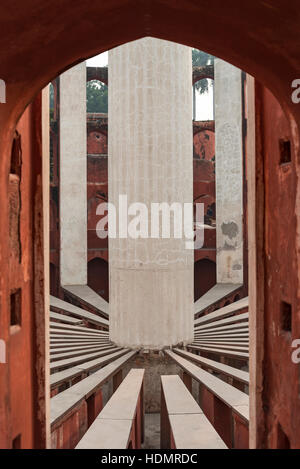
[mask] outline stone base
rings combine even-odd
[[[123,372],[123,379],[130,370],[132,368],[144,368],[145,370],[144,386],[145,404],[145,413],[160,413],[161,385],[160,375],[180,374],[180,369],[174,362],[164,355],[162,351],[156,352],[152,351],[148,352],[142,350],[139,354],[132,358],[132,360],[128,362]]]

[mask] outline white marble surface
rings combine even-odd
[[[219,283],[215,285],[202,296],[194,303],[195,315],[212,304],[220,300],[229,294],[233,292],[243,285],[241,284],[231,284]]]
[[[216,224],[217,246],[217,283],[229,283],[238,284],[243,283],[243,165],[242,142],[242,79],[241,70],[222,60],[215,59],[215,121],[216,183]]]
[[[109,140],[108,145],[109,159],[109,201],[118,205],[119,194],[127,194],[129,204],[136,202],[145,203],[149,209],[151,203],[193,202],[192,97],[192,77],[191,48],[152,38],[144,38],[109,51]],[[184,239],[127,238],[127,239],[109,239],[110,299],[110,336],[113,341],[124,346],[142,347],[155,349],[181,342],[189,342],[193,337],[193,251],[186,248]]]

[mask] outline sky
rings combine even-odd
[[[104,53],[98,55],[91,58],[86,61],[87,66],[101,67],[106,66],[107,66],[108,62],[108,52],[104,52]]]
[[[214,119],[213,108],[213,86],[209,86],[208,91],[208,92],[201,95],[197,92],[196,97],[196,120],[200,121],[203,120],[212,120]],[[210,83],[213,80],[209,80]]]
[[[213,88],[211,85],[207,93],[200,95],[197,91],[196,96],[196,120],[213,120]],[[98,55],[87,60],[87,66],[96,66],[100,67],[108,65],[108,52],[103,53]]]

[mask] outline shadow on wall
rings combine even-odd
[[[50,293],[51,295],[59,297],[59,287],[60,283],[58,267],[54,264],[51,261],[50,264]]]
[[[195,262],[194,267],[194,301],[197,300],[216,284],[216,263],[208,259],[202,259]]]
[[[103,259],[99,258],[94,258],[88,262],[88,286],[91,288],[102,297],[107,301],[109,301],[109,275],[108,262]]]

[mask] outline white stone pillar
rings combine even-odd
[[[87,178],[86,174],[87,168],[86,121],[86,64],[84,62],[61,74],[60,79],[60,241],[61,245],[60,270],[62,285],[87,284]]]
[[[243,280],[243,163],[242,140],[242,74],[241,70],[222,60],[216,58],[214,75],[215,105],[215,133],[216,175],[216,223],[217,245],[217,283],[242,284]]]
[[[109,51],[109,133],[108,151],[109,167],[109,201],[118,207],[119,194],[127,195],[128,203],[141,202],[147,205],[149,212],[149,233],[151,203],[193,203],[192,132],[192,78],[191,49],[177,44],[152,38],[144,38]],[[110,298],[110,338],[119,345],[155,349],[193,340],[193,250],[186,249],[185,240],[172,238],[109,239]]]

